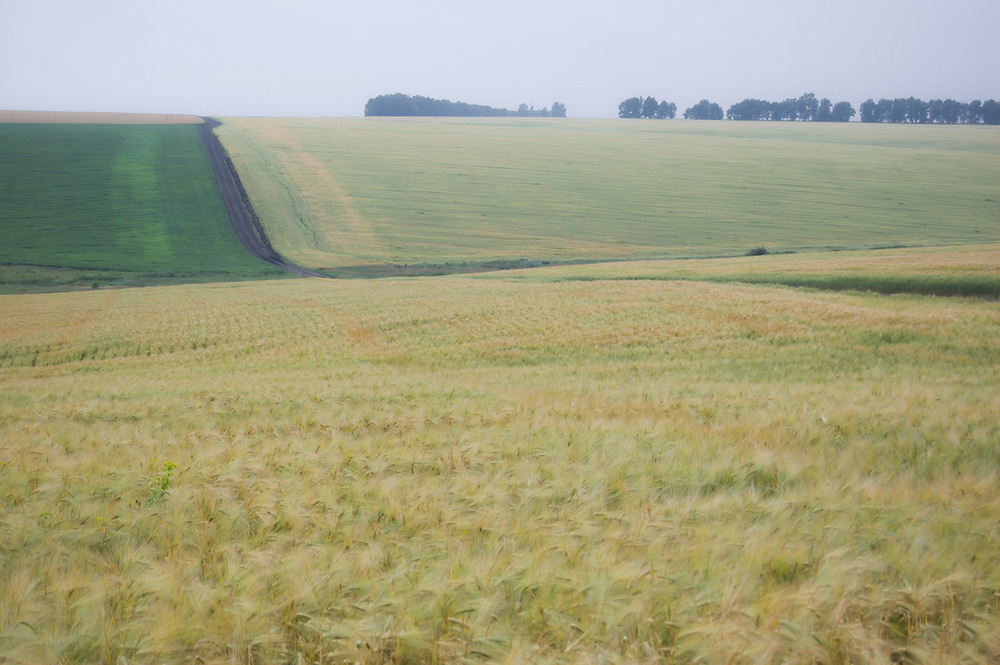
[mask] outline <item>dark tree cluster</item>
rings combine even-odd
[[[703,99],[695,105],[685,110],[683,117],[686,119],[703,120],[719,120],[723,119],[723,112],[721,107],[716,103],[711,102],[707,99]]]
[[[675,119],[677,109],[676,104],[665,101],[658,102],[654,97],[631,97],[619,103],[619,118]]]
[[[430,98],[422,96],[411,96],[400,93],[377,96],[369,99],[364,108],[364,116],[431,116],[466,117],[566,117],[566,106],[558,102],[553,103],[551,110],[547,108],[537,110],[522,103],[516,111],[501,108]]]
[[[953,124],[984,124],[993,125],[1000,124],[1000,103],[991,99],[984,102],[977,100],[965,104],[952,99],[935,99],[928,102],[912,97],[907,98],[881,99],[877,102],[869,99],[860,105],[860,118],[862,122],[876,123]]]
[[[790,98],[780,102],[773,102],[755,99],[746,99],[731,106],[726,113],[726,117],[731,120],[756,121],[794,121],[847,122],[857,113],[849,102],[832,103],[827,97],[818,101],[813,93],[807,93],[796,99]]]

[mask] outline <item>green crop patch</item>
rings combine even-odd
[[[360,119],[271,119],[227,119],[219,131],[278,252],[301,264],[343,275],[352,266],[393,266],[396,274],[432,273],[437,268],[607,260],[739,256],[760,247],[772,252],[987,243],[1000,240],[1000,201],[995,184],[1000,181],[1000,130],[980,127],[896,127],[815,123],[659,122],[604,120],[368,118]]]
[[[50,286],[65,278],[66,269],[99,271],[99,277],[113,275],[116,280],[161,281],[252,278],[278,274],[277,269],[250,256],[239,242],[233,230],[196,125],[142,125],[0,124],[0,232],[5,240],[0,245],[0,264],[40,267],[32,272],[32,286]],[[0,279],[18,283],[23,270],[0,270]]]

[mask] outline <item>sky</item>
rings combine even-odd
[[[633,95],[675,102],[680,112],[704,98],[726,107],[747,97],[776,101],[806,93],[859,105],[868,98],[893,97],[1000,99],[1000,2],[993,0],[485,0],[0,0],[0,109],[174,113],[222,116],[360,116],[369,97],[397,92],[514,109],[522,102],[540,109],[561,101],[571,117],[615,117],[619,102]]]

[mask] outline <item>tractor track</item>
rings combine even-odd
[[[204,122],[199,129],[202,140],[205,146],[218,182],[219,188],[235,232],[243,245],[255,257],[293,273],[308,277],[330,278],[329,276],[291,264],[282,257],[273,247],[268,239],[258,216],[253,208],[232,161],[213,130],[222,123],[212,118],[204,118]]]

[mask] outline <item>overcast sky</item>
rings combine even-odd
[[[571,117],[614,117],[619,102],[629,96],[651,96],[676,103],[681,112],[704,97],[725,107],[747,97],[778,100],[808,92],[857,105],[870,97],[1000,99],[1000,0],[435,0],[0,0],[0,108],[22,110],[111,111],[232,115],[362,116],[365,102],[374,95],[397,92],[512,108],[522,103],[540,108],[560,100]]]

